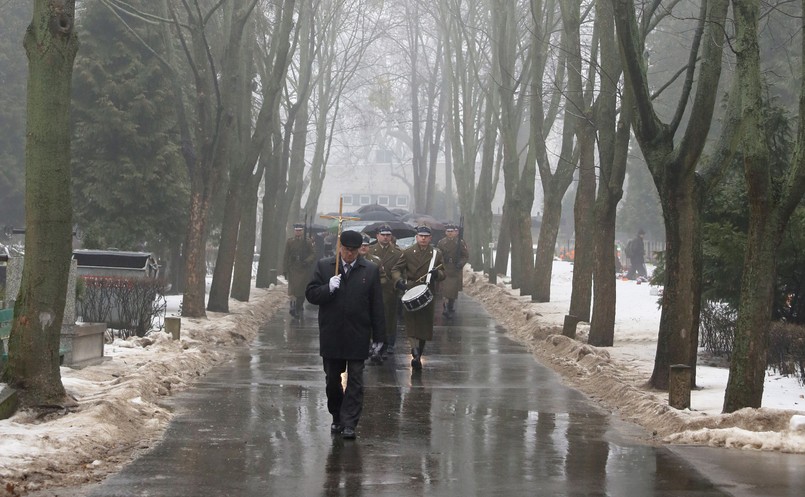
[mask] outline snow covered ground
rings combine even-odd
[[[661,312],[657,304],[659,289],[646,283],[618,280],[616,285],[617,303],[614,346],[605,348],[592,347],[585,344],[589,325],[581,322],[578,327],[578,341],[561,336],[561,327],[569,308],[572,278],[572,262],[554,261],[550,303],[532,303],[529,296],[522,297],[504,281],[491,286],[480,273],[465,273],[465,292],[482,301],[489,312],[506,327],[514,338],[528,346],[536,356],[562,374],[566,381],[624,418],[642,425],[663,442],[701,444],[714,446],[805,453],[805,388],[793,377],[784,377],[768,372],[761,409],[744,409],[728,415],[721,414],[729,369],[711,365],[702,357],[697,366],[696,388],[691,394],[691,408],[682,411],[668,407],[668,393],[649,389],[646,385],[653,368]]]
[[[250,303],[230,302],[230,314],[208,313],[208,319],[182,319],[181,341],[172,341],[167,333],[156,331],[145,338],[119,339],[106,346],[104,363],[78,370],[62,367],[61,374],[67,392],[77,400],[77,408],[56,409],[44,415],[23,411],[0,423],[0,497],[13,496],[44,487],[74,485],[98,480],[117,470],[140,450],[146,450],[159,441],[173,413],[160,406],[160,399],[189,386],[192,380],[227,358],[227,348],[250,343],[259,328],[277,309],[286,309],[287,301],[285,285],[265,290],[254,289]],[[614,348],[595,348],[584,343],[587,326],[579,324],[579,341],[557,335],[569,306],[572,263],[554,262],[551,303],[533,303],[505,284],[489,285],[480,273],[465,272],[465,292],[477,299],[507,329],[510,336],[528,347],[536,357],[559,372],[566,381],[623,418],[645,426],[656,442],[705,444],[714,446],[805,453],[805,390],[795,379],[768,375],[762,409],[745,409],[729,415],[720,415],[728,370],[699,363],[697,382],[700,388],[692,393],[692,409],[681,411],[667,407],[667,393],[649,390],[645,385],[652,370],[660,312],[650,286],[632,281],[617,281],[618,303]],[[178,315],[178,297],[169,298],[167,315]]]
[[[287,305],[286,286],[279,286],[269,290],[253,289],[249,303],[230,300],[230,314],[207,312],[207,319],[181,318],[181,339],[174,342],[166,332],[155,331],[143,338],[119,339],[105,346],[104,363],[79,370],[61,367],[61,377],[67,393],[78,402],[75,408],[54,409],[45,414],[22,410],[7,420],[0,420],[0,497],[13,497],[45,487],[75,485],[98,480],[117,470],[139,451],[151,448],[161,437],[173,414],[159,405],[159,400],[189,386],[192,381],[228,357],[228,348],[245,345],[256,336],[258,328],[279,308]],[[167,316],[178,315],[180,296],[170,296],[168,300]]]

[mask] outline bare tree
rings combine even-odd
[[[502,145],[505,194],[504,205],[504,220],[510,237],[512,256],[512,286],[527,294],[533,270],[532,255],[531,220],[530,213],[533,201],[536,172],[535,164],[531,157],[522,158],[518,141],[523,124],[524,112],[528,92],[525,87],[531,82],[532,95],[541,94],[541,67],[531,58],[543,54],[535,46],[540,42],[538,33],[543,12],[533,12],[534,26],[529,26],[534,34],[523,42],[518,34],[526,29],[523,25],[530,16],[521,16],[520,4],[496,0],[492,6],[492,30],[493,48],[496,53],[498,80],[495,87],[500,103],[500,111],[498,123]],[[538,139],[543,138],[537,126],[543,114],[532,115],[532,127],[528,137],[539,133]],[[532,105],[541,105],[541,99],[533,98]],[[532,63],[538,75],[532,74]],[[528,155],[534,149],[529,147]]]
[[[492,241],[492,214],[491,203],[494,196],[497,179],[494,160],[497,140],[496,122],[492,117],[492,113],[497,113],[497,92],[491,91],[495,64],[490,53],[490,43],[486,34],[490,25],[490,14],[482,1],[467,2],[463,4],[442,0],[439,5],[440,27],[445,33],[445,82],[447,136],[446,143],[451,159],[460,209],[465,216],[465,239],[470,249],[470,264],[479,269],[484,267],[482,258],[488,243]]]
[[[256,231],[258,192],[267,164],[272,156],[273,142],[271,138],[274,127],[279,124],[278,118],[280,97],[289,64],[294,16],[295,0],[284,0],[274,11],[273,16],[268,15],[261,18],[260,29],[256,30],[260,34],[258,43],[257,72],[260,76],[262,101],[245,156],[243,164],[243,201],[239,223],[231,295],[236,300],[247,301],[250,295]],[[268,287],[267,275],[263,274],[257,285]]]
[[[740,141],[750,208],[749,228],[741,284],[741,291],[734,347],[731,356],[730,373],[724,403],[724,412],[732,412],[745,407],[761,408],[767,362],[768,335],[773,302],[778,248],[789,219],[805,193],[805,126],[802,121],[805,111],[805,81],[800,78],[799,119],[796,154],[791,165],[782,178],[774,178],[771,170],[770,147],[766,137],[760,54],[758,39],[758,21],[760,14],[760,2],[756,0],[733,1],[737,32],[734,46],[737,56],[737,83],[734,90],[739,96],[730,102],[740,109],[741,137]],[[803,40],[801,55],[805,55],[805,40]]]
[[[662,122],[653,105],[643,56],[646,39],[641,35],[652,22],[659,4],[652,4],[653,9],[643,10],[643,31],[638,27],[637,14],[632,0],[613,0],[617,32],[627,85],[634,98],[635,116],[633,128],[660,195],[665,220],[666,236],[666,278],[664,287],[662,312],[654,370],[649,383],[656,388],[667,390],[670,364],[687,364],[694,368],[694,383],[701,294],[701,210],[703,197],[717,178],[717,169],[723,162],[713,160],[697,171],[712,119],[722,67],[724,31],[728,0],[710,0],[702,2],[697,25],[690,49],[683,87],[675,113],[668,123]],[[685,114],[688,122],[680,141],[674,142]],[[696,74],[692,108],[687,109]]]
[[[614,250],[617,206],[622,197],[627,155],[631,133],[632,106],[628,95],[622,96],[620,117],[617,112],[619,100],[618,87],[622,72],[618,48],[615,38],[615,26],[611,1],[597,0],[595,21],[600,50],[600,89],[594,112],[598,137],[599,175],[595,209],[594,255],[595,263],[593,284],[594,298],[588,343],[598,346],[612,346],[614,341],[614,326],[616,311],[615,259]]]
[[[79,42],[74,29],[75,2],[71,0],[61,1],[35,0],[32,19],[23,42],[28,60],[26,152],[26,188],[25,192],[26,226],[25,258],[20,291],[15,304],[14,317],[9,343],[9,360],[3,373],[4,378],[10,386],[19,390],[22,404],[28,406],[49,406],[73,403],[67,398],[60,376],[59,346],[65,306],[72,247],[72,205],[70,187],[70,135],[69,113],[73,65]]]
[[[257,0],[246,3],[228,4],[227,11],[229,37],[223,59],[223,73],[228,76],[221,81],[222,104],[226,122],[231,123],[223,129],[227,132],[219,138],[225,146],[221,155],[228,155],[229,171],[229,179],[221,228],[221,232],[207,307],[209,311],[228,312],[229,297],[242,207],[242,199],[245,176],[253,168],[253,164],[248,164],[244,155],[250,133],[252,107],[251,102],[252,60],[250,56],[244,56],[243,44],[247,45],[246,55],[250,55],[253,39],[244,40],[244,33],[247,23],[252,24],[250,20]]]

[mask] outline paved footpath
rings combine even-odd
[[[457,318],[446,324],[438,318],[434,341],[427,345],[422,372],[411,372],[407,341],[401,329],[396,356],[381,366],[366,366],[366,402],[356,441],[346,441],[330,433],[318,339],[315,307],[307,307],[301,322],[280,313],[264,325],[252,346],[239,352],[231,362],[215,368],[192,388],[169,400],[177,415],[168,427],[164,441],[100,484],[71,489],[49,490],[48,494],[64,497],[333,496],[722,496],[800,496],[805,485],[805,457],[732,451],[722,449],[653,447],[639,441],[640,430],[609,415],[577,391],[564,387],[556,374],[536,361],[523,347],[511,341],[475,300],[460,296]]]

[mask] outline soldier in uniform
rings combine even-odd
[[[306,286],[309,280],[315,260],[315,250],[311,241],[303,236],[304,225],[296,223],[294,227],[294,236],[286,240],[283,265],[283,274],[288,282],[288,293],[290,300],[290,313],[294,318],[302,317]]]
[[[425,284],[426,276],[430,271],[431,277],[427,287],[433,296],[435,282],[444,280],[443,258],[441,252],[430,244],[432,237],[431,229],[427,226],[419,226],[416,230],[416,243],[403,251],[401,256],[392,271],[392,277],[395,282],[395,287],[404,292],[418,285]],[[433,336],[434,316],[434,303],[432,299],[427,305],[414,311],[406,311],[404,316],[406,332],[412,343],[411,355],[412,355],[411,365],[414,370],[422,369],[421,357],[424,352],[426,341],[431,340]]]
[[[393,268],[402,255],[402,250],[392,242],[392,229],[387,225],[383,225],[377,231],[377,243],[369,248],[369,252],[380,260],[378,264],[380,267],[384,306],[387,344],[382,353],[384,357],[394,353],[394,348],[396,343],[397,311],[400,294],[392,277]]]
[[[370,238],[367,234],[362,234],[362,243],[359,249],[359,255],[372,262],[378,265],[380,264],[379,259],[371,253]],[[381,284],[383,281],[384,276],[381,270]]]
[[[455,301],[459,293],[463,288],[463,276],[462,269],[469,258],[469,253],[466,243],[458,237],[459,233],[458,227],[455,224],[449,223],[445,226],[445,237],[436,245],[442,253],[444,260],[446,278],[439,286],[441,295],[446,301],[443,305],[443,315],[449,319],[454,317],[455,313]]]

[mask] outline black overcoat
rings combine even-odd
[[[305,296],[309,302],[319,306],[318,312],[320,356],[331,359],[366,360],[369,356],[369,347],[372,342],[385,342],[385,326],[380,275],[377,265],[359,256],[356,261],[348,277],[344,277],[341,268],[342,278],[340,288],[331,294],[329,290],[329,280],[335,273],[335,257],[324,258],[317,262],[312,279],[307,286]]]

